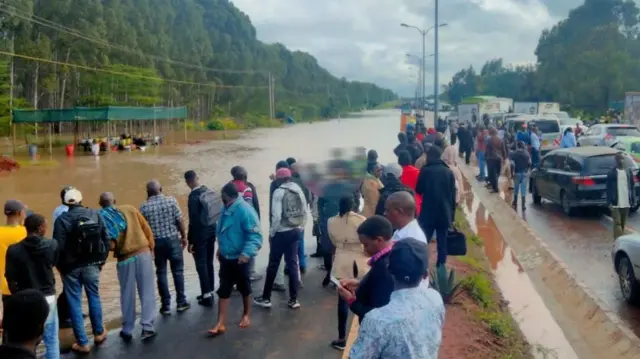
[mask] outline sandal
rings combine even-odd
[[[83,346],[78,343],[73,343],[71,349],[73,351],[80,354],[89,354],[91,351],[91,346],[89,345],[88,344]]]

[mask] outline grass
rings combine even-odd
[[[468,294],[478,307],[470,312],[495,336],[499,344],[494,348],[495,355],[488,359],[526,359],[533,358],[533,349],[544,358],[553,359],[553,356],[545,356],[552,351],[540,346],[533,348],[525,339],[512,315],[504,305],[498,288],[494,281],[490,265],[484,251],[484,241],[472,231],[462,210],[458,208],[455,218],[455,224],[457,229],[466,235],[468,251],[467,255],[462,257],[455,257],[454,260],[468,265],[471,269],[461,280],[461,289]]]

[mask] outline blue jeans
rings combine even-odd
[[[44,359],[60,359],[59,336],[59,322],[56,301],[55,303],[55,299],[50,306],[50,312],[45,323],[43,337],[43,342],[45,346],[46,350],[44,357]]]
[[[479,151],[475,153],[478,161],[479,171],[479,177],[484,178],[486,178],[486,166],[485,153]]]
[[[540,158],[540,151],[532,148],[531,151],[531,158],[532,168],[537,168],[539,164]]]
[[[514,201],[517,199],[519,192],[522,197],[524,197],[527,195],[528,175],[528,173],[526,172],[522,172],[520,173],[515,173],[514,176]]]
[[[186,304],[184,273],[184,268],[183,249],[180,244],[178,238],[162,238],[156,239],[154,251],[155,256],[154,260],[156,268],[157,283],[159,294],[161,298],[161,303],[162,309],[170,308],[171,296],[168,285],[167,274],[167,261],[169,263],[173,278],[176,291],[177,303],[179,305]]]
[[[82,288],[84,287],[87,298],[89,310],[89,317],[94,335],[101,335],[104,331],[101,302],[99,292],[100,268],[96,265],[74,269],[62,277],[63,285],[69,306],[70,316],[74,335],[78,344],[84,346],[90,343],[85,331],[82,308]]]

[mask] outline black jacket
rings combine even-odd
[[[189,221],[187,238],[189,243],[193,245],[196,241],[203,240],[215,237],[215,226],[206,226],[202,224],[201,217],[203,206],[200,199],[202,194],[209,190],[206,186],[203,185],[191,191],[188,197],[188,213]]]
[[[398,156],[400,152],[404,151],[408,151],[408,149],[409,145],[405,143],[400,143],[400,144],[396,146],[394,150],[393,150],[396,156]]]
[[[530,157],[526,150],[517,150],[510,153],[510,160],[514,162],[515,165],[513,169],[514,173],[523,173],[527,172],[531,165]]]
[[[379,200],[376,207],[376,215],[384,215],[385,211],[385,204],[388,197],[397,192],[404,191],[408,192],[414,195],[414,191],[409,187],[401,183],[399,179],[391,175],[386,175],[384,183],[384,187],[379,190],[380,194]]]
[[[104,221],[98,211],[81,206],[70,206],[69,210],[58,217],[54,224],[53,239],[58,243],[58,262],[56,266],[63,275],[74,269],[94,265],[103,265],[106,261],[109,252],[110,242]],[[78,246],[78,239],[74,231],[75,223],[82,217],[90,218],[98,222],[101,227],[101,233],[102,241],[107,249],[106,253],[99,255],[89,255],[79,254],[77,250]]]
[[[416,187],[416,192],[423,196],[419,221],[423,228],[443,229],[447,229],[453,224],[456,198],[455,176],[449,167],[440,159],[428,160],[427,164],[421,169]]]
[[[415,163],[417,159],[421,156],[423,152],[422,145],[418,142],[414,142],[407,147],[407,151],[408,151],[411,157],[412,163]]]
[[[373,309],[382,307],[389,303],[391,294],[394,289],[394,283],[391,275],[388,270],[389,260],[389,252],[374,262],[368,273],[362,279],[355,294],[356,300],[350,306],[351,311],[358,316],[361,323],[367,313]]]
[[[471,132],[469,129],[462,127],[461,126],[458,130],[458,138],[460,143],[459,145],[459,149],[464,152],[465,151],[472,151],[473,147],[473,137]]]
[[[57,261],[57,242],[38,236],[29,236],[20,242],[9,246],[6,255],[6,267],[5,274],[11,293],[15,293],[22,290],[33,289],[40,291],[46,296],[55,295],[55,281],[53,269]]]
[[[618,174],[617,168],[612,168],[609,172],[607,176],[606,188],[607,194],[607,201],[608,205],[612,206],[616,206],[618,203],[618,188],[617,184]],[[635,205],[636,201],[634,189],[634,175],[631,169],[626,169],[625,171],[627,174],[627,181],[629,197],[629,203],[632,208]]]
[[[260,208],[258,196],[256,188],[252,183],[247,181],[247,185],[252,191],[252,204],[257,213],[259,220],[260,218]]]
[[[311,204],[311,200],[312,200],[310,191],[306,185],[304,183],[299,173],[293,171],[292,176],[292,181],[298,185],[302,190],[306,200],[307,204]]]
[[[5,359],[36,359],[37,357],[35,353],[23,348],[11,345],[4,344],[0,346],[0,358]]]

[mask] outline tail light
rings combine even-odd
[[[589,186],[593,186],[596,184],[593,178],[586,176],[584,177],[574,177],[572,178],[572,182],[577,185]]]

